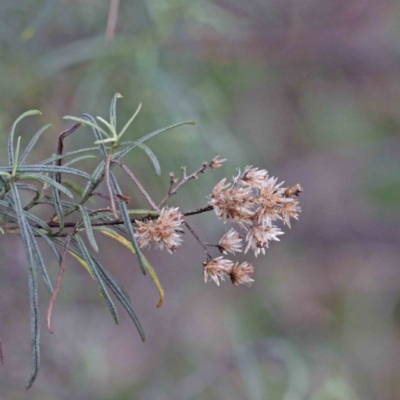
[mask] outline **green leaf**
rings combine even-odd
[[[110,183],[113,193],[116,197],[116,200],[118,204],[119,208],[121,212],[121,216],[124,223],[124,225],[127,230],[128,236],[131,242],[136,253],[137,258],[141,269],[144,275],[146,275],[146,270],[144,258],[142,254],[135,238],[133,228],[129,216],[128,210],[125,202],[120,199],[117,195],[122,194],[117,181],[113,173],[110,171]]]
[[[34,251],[32,245],[33,234],[31,233],[22,208],[21,202],[17,188],[14,182],[10,182],[11,193],[15,206],[15,213],[16,213],[27,260],[29,283],[30,312],[31,332],[31,348],[33,363],[31,376],[27,384],[27,389],[31,387],[35,380],[39,371],[40,357],[40,329],[39,318],[38,295],[37,269],[36,260],[33,253]]]
[[[117,130],[117,126],[116,107],[117,99],[119,98],[123,98],[123,97],[120,93],[116,93],[113,97],[111,102],[110,109],[110,121],[115,131]]]
[[[45,160],[40,162],[39,164],[45,164],[52,163],[57,160],[61,159],[84,152],[89,151],[93,151],[98,150],[98,146],[94,146],[86,148],[85,148],[72,151],[64,153],[64,154],[54,156]]]
[[[74,243],[78,248],[81,254],[80,255],[87,263],[94,278],[99,288],[100,292],[106,303],[109,309],[116,324],[119,324],[118,314],[114,304],[107,291],[105,287],[94,258],[90,254],[85,245],[82,239],[79,235],[74,235],[72,239]]]
[[[102,227],[98,227],[95,229],[112,238],[120,243],[129,249],[132,253],[136,255],[136,253],[131,243],[122,236],[113,230],[105,226]],[[143,261],[144,259],[146,269],[149,274],[153,280],[154,283],[158,291],[160,296],[159,301],[156,307],[160,307],[163,303],[164,297],[164,291],[162,287],[155,271],[150,264],[147,259],[143,255]]]
[[[23,183],[16,182],[17,188],[20,190],[25,190],[34,191],[36,193],[40,192],[39,191],[37,187],[31,184]]]
[[[51,126],[51,124],[47,124],[36,132],[34,136],[33,136],[31,140],[26,147],[19,160],[19,164],[23,164],[26,158],[35,145],[39,139],[43,132]]]
[[[63,173],[78,176],[89,180],[93,180],[92,179],[91,175],[78,169],[68,167],[53,165],[19,165],[16,170],[17,174],[22,173],[49,173],[47,172]],[[6,171],[10,169],[9,167],[0,167],[0,171]]]
[[[96,159],[98,158],[94,155],[82,155],[84,156],[77,157],[72,160],[69,161],[62,166],[67,167],[75,163],[79,162],[83,160],[92,159]]]
[[[176,128],[180,126],[187,125],[195,125],[195,122],[193,121],[185,121],[180,123],[174,124],[169,126],[152,132],[142,137],[135,142],[143,143],[153,137],[169,130]]]
[[[70,120],[82,123],[82,125],[86,125],[90,126],[100,132],[106,137],[109,137],[109,134],[94,121],[94,122],[90,120],[85,118],[81,118],[72,116],[64,116],[63,119]],[[87,116],[86,114],[83,116]]]
[[[12,167],[11,176],[14,177],[15,177],[16,171],[18,165],[18,161],[20,148],[21,136],[19,136],[17,140],[17,144],[15,152],[14,163]]]
[[[136,141],[132,142],[124,149],[116,153],[114,157],[117,160],[119,160],[127,154],[133,149],[138,146],[138,143],[143,143],[149,139],[159,134],[183,125],[195,125],[195,121],[187,121],[179,123],[154,131],[144,136]]]
[[[35,235],[38,236],[39,236],[47,242],[47,243],[52,249],[57,259],[58,264],[61,265],[62,259],[62,257],[60,253],[55,246],[55,244],[52,238],[51,238],[45,233],[41,230],[35,227],[32,227],[32,229]]]
[[[136,117],[140,111],[142,106],[141,102],[133,115],[128,121],[118,135],[119,140],[120,139],[129,127]]]
[[[145,334],[140,322],[133,310],[131,306],[129,298],[126,293],[122,286],[114,279],[110,273],[103,268],[101,264],[94,260],[97,265],[98,270],[100,275],[104,281],[110,289],[121,304],[125,309],[135,325],[140,335],[143,342],[145,341]]]
[[[110,131],[112,135],[116,142],[117,136],[114,127],[107,121],[101,117],[97,116],[96,118],[106,126]]]
[[[86,210],[82,205],[79,205],[79,209],[81,213],[83,222],[88,238],[89,241],[93,249],[94,249],[97,253],[99,249],[94,236],[93,231],[91,224],[91,219],[88,212]]]
[[[9,165],[13,165],[14,163],[14,151],[13,146],[14,134],[17,124],[23,119],[29,116],[40,114],[41,114],[41,112],[37,110],[31,110],[24,113],[20,116],[17,119],[12,126],[9,136],[8,141],[8,159]]]
[[[64,220],[63,209],[61,201],[61,199],[59,191],[55,186],[51,186],[51,190],[53,198],[53,204],[57,217],[59,224],[59,232],[62,232],[64,229]],[[51,178],[56,182],[55,177],[56,179],[56,175],[55,173],[51,173]]]
[[[101,144],[103,145],[107,143],[115,143],[117,142],[117,138],[113,137],[112,138],[108,138],[95,141],[94,144]]]
[[[63,186],[54,180],[45,175],[35,174],[21,174],[20,176],[19,174],[19,179],[24,180],[35,180],[40,182],[44,182],[53,187],[54,187],[68,196],[68,197],[73,198],[73,196],[71,192]]]
[[[154,167],[157,174],[157,175],[161,175],[161,168],[157,158],[150,148],[148,146],[141,143],[137,143],[138,147],[142,148],[146,153],[149,157]]]
[[[98,125],[94,117],[89,114],[83,114],[83,116],[84,120],[89,121],[92,125],[92,130],[96,141],[99,141],[104,138],[102,137],[101,132],[105,132],[104,130],[102,131],[100,127]],[[100,143],[99,146],[100,151],[104,158],[108,157],[107,156],[107,150],[105,145]],[[109,137],[108,132],[105,136],[106,138]]]
[[[83,192],[83,190],[79,185],[72,181],[63,179],[63,185],[72,191],[76,193],[80,196],[82,196]]]
[[[98,166],[97,166],[92,175],[92,181],[88,182],[83,192],[82,197],[83,198],[85,198],[94,188],[97,183],[101,180],[104,173],[104,163],[105,165],[104,159],[103,162],[102,160]]]

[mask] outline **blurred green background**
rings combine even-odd
[[[124,312],[120,326],[115,326],[89,276],[71,259],[54,310],[52,336],[45,329],[45,312],[49,298],[41,287],[42,327],[42,360],[39,378],[27,394],[24,388],[31,366],[26,263],[19,237],[2,237],[0,245],[0,328],[5,364],[0,366],[0,399],[127,399],[150,400],[180,399],[311,400],[400,399],[400,190],[400,3],[387,0],[156,0],[120,1],[114,35],[105,41],[110,2],[105,0],[1,0],[0,5],[0,144],[3,158],[9,127],[17,116],[28,109],[40,109],[44,115],[23,121],[20,128],[25,144],[40,125],[54,124],[35,150],[32,163],[55,153],[57,136],[67,125],[61,116],[86,113],[106,116],[112,95],[119,91],[125,98],[118,101],[118,119],[123,124],[142,101],[143,108],[128,135],[130,140],[170,124],[193,118],[198,125],[182,127],[153,139],[149,144],[161,162],[162,175],[157,177],[147,157],[139,150],[127,161],[154,198],[161,199],[167,191],[170,170],[178,174],[184,164],[190,172],[218,154],[229,159],[223,168],[186,185],[168,204],[187,210],[205,206],[208,194],[219,180],[250,164],[265,169],[290,185],[300,183],[304,188],[301,217],[278,243],[272,243],[265,257],[245,257],[255,265],[255,283],[251,288],[202,282],[203,251],[190,236],[173,256],[159,250],[147,253],[166,291],[165,305],[156,310],[157,293],[151,280],[141,275],[134,259],[116,243],[102,242],[100,259],[126,286],[148,337],[144,345]],[[211,213],[188,220],[208,242],[216,242],[226,229]],[[67,140],[68,149],[89,145],[94,140],[86,128]],[[132,196],[133,207],[147,206],[134,186],[126,180],[125,194]],[[49,253],[48,266],[55,280],[59,268]]]

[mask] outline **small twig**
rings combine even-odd
[[[213,210],[213,206],[209,205],[210,206],[205,206],[205,207],[190,211],[184,212],[183,215],[186,216],[195,215],[199,214]]]
[[[116,219],[111,221],[106,221],[92,222],[91,225],[93,227],[104,226],[108,226],[119,225],[124,224],[124,221],[120,219]],[[181,213],[185,216],[189,216],[199,214],[213,210],[212,205],[197,209]],[[8,223],[2,226],[3,230],[8,233],[19,233],[20,229],[18,225],[14,223]],[[151,215],[147,215],[139,218],[135,217],[131,218],[129,222],[134,223],[137,221],[140,221],[153,219],[157,219],[159,215]],[[52,228],[59,228],[59,222],[55,221],[48,221],[47,225]],[[77,224],[74,222],[64,222],[64,228],[74,228]],[[90,215],[99,211],[108,211],[112,211],[109,209],[101,209],[93,211],[88,215]],[[57,233],[56,236],[59,237],[64,237],[68,234],[61,234]],[[32,225],[38,228],[42,228],[40,226]]]
[[[4,365],[4,359],[2,345],[2,341],[0,337],[0,363]]]
[[[63,274],[65,270],[65,263],[66,257],[68,250],[69,243],[73,234],[74,233],[71,233],[67,235],[65,243],[65,247],[61,262],[59,271],[55,287],[53,293],[49,302],[49,305],[47,311],[47,327],[48,331],[52,334],[53,332],[51,328],[51,317],[54,304],[60,288],[63,275]]]
[[[159,211],[159,209],[150,196],[130,169],[124,164],[117,160],[112,159],[111,162],[112,162],[120,166],[129,176],[135,183],[141,192],[154,210]]]
[[[110,167],[112,154],[108,154],[106,159],[105,162],[105,179],[106,183],[109,193],[110,199],[111,209],[115,218],[116,218],[117,220],[118,216],[115,204],[113,192],[110,183]]]
[[[194,231],[186,221],[184,221],[184,224],[186,227],[195,238],[198,242],[203,248],[206,254],[207,260],[211,260],[212,258],[212,257],[208,251],[207,247],[204,241],[203,242],[200,238]]]
[[[98,192],[92,192],[92,194],[91,192],[92,196],[97,196],[105,199],[109,201],[110,201],[110,196],[104,193]]]
[[[183,172],[183,176],[181,182],[179,182],[173,189],[173,184],[177,183],[172,172],[170,175],[170,186],[167,194],[162,201],[158,207],[159,208],[160,208],[165,204],[169,197],[176,194],[182,185],[186,183],[188,181],[192,179],[197,179],[197,175],[204,172],[207,168],[210,165],[205,162],[204,162],[201,168],[200,168],[191,174],[187,176],[186,173],[186,167],[182,167]]]
[[[106,44],[110,43],[115,35],[117,21],[118,19],[119,4],[119,0],[110,0],[110,4],[109,9],[107,24],[106,33]]]
[[[65,138],[76,131],[81,125],[81,123],[76,123],[66,130],[62,132],[59,136],[58,143],[57,151],[57,155],[62,155],[63,153],[64,146],[63,142]],[[56,176],[56,181],[61,184],[61,173],[57,173]],[[58,159],[56,165],[61,166],[62,164],[62,158]]]

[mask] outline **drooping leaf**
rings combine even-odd
[[[120,302],[122,306],[123,306],[134,323],[140,335],[143,342],[145,341],[145,334],[140,322],[133,310],[130,303],[129,299],[125,294],[125,292],[115,279],[114,279],[110,273],[105,270],[97,260],[95,260],[99,272],[101,276],[104,281]]]
[[[33,363],[31,376],[27,384],[27,390],[31,387],[35,380],[39,371],[40,357],[40,328],[39,319],[38,296],[37,267],[37,261],[34,256],[34,251],[32,245],[33,234],[31,233],[23,211],[21,202],[17,188],[14,182],[10,182],[10,186],[11,192],[15,206],[15,213],[16,213],[27,260],[29,283],[30,312],[31,332],[31,348]]]
[[[136,255],[136,253],[131,243],[122,236],[113,230],[105,226],[101,227],[95,229],[97,230],[105,235],[110,237],[117,241],[129,249],[132,253]],[[156,307],[160,307],[163,303],[164,297],[164,291],[161,285],[156,273],[146,258],[143,255],[143,257],[147,271],[153,280],[156,287],[159,293],[159,300]]]
[[[119,322],[118,314],[114,304],[105,287],[102,279],[99,273],[97,265],[94,260],[95,260],[91,255],[87,249],[82,239],[79,235],[74,235],[72,239],[71,239],[78,248],[80,252],[80,255],[88,265],[89,269],[97,284],[101,294],[106,303],[107,306],[116,324],[120,323]]]
[[[161,175],[161,168],[157,158],[153,152],[148,146],[141,143],[137,143],[138,147],[142,148],[146,153],[149,157],[154,167],[157,174],[157,175]]]
[[[136,253],[137,258],[141,269],[144,275],[146,275],[146,269],[145,265],[144,258],[137,243],[129,216],[128,210],[125,202],[120,199],[118,195],[122,194],[118,184],[118,183],[113,173],[110,171],[110,184],[113,192],[116,197],[117,202],[120,210],[122,219],[127,230],[128,235],[131,242]]]

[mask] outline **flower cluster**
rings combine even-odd
[[[255,168],[247,166],[228,182],[226,178],[220,181],[214,188],[209,198],[209,206],[183,213],[176,208],[163,207],[157,217],[150,216],[143,220],[136,220],[137,226],[135,236],[140,247],[148,247],[153,243],[160,249],[165,249],[171,253],[179,247],[182,241],[183,224],[203,248],[206,254],[206,260],[203,264],[204,281],[213,280],[218,286],[220,281],[229,278],[235,286],[242,284],[250,285],[253,281],[251,277],[254,271],[253,265],[247,262],[239,263],[221,257],[212,258],[207,247],[215,247],[224,255],[253,251],[256,257],[260,254],[264,254],[271,241],[279,241],[279,236],[284,233],[275,223],[280,220],[290,228],[290,222],[292,218],[297,219],[300,209],[298,202],[298,197],[302,190],[299,184],[286,189],[275,177],[270,177],[266,170]],[[195,231],[185,220],[185,216],[192,215],[213,210],[225,223],[230,222],[236,224],[238,230],[232,228],[223,235],[218,244],[207,243],[200,238]],[[167,195],[161,203],[160,208],[171,195],[175,194],[182,185],[191,179],[195,179],[208,168],[213,169],[219,169],[225,160],[216,156],[209,163],[205,162],[198,170],[188,175],[184,166],[182,181],[177,180],[172,172],[170,176],[170,188]],[[152,208],[157,209],[155,203],[151,201]]]
[[[138,227],[135,232],[135,237],[141,247],[149,247],[152,241],[154,241],[157,247],[161,249],[166,248],[167,251],[171,253],[175,251],[180,246],[182,239],[180,235],[183,231],[181,226],[185,220],[183,214],[178,211],[178,208],[169,208],[165,207],[161,211],[157,219],[141,222],[143,221],[137,221]]]
[[[260,253],[265,254],[265,250],[271,241],[279,241],[278,237],[284,233],[280,228],[275,225],[276,221],[280,220],[290,228],[290,218],[298,219],[300,209],[297,199],[302,190],[299,184],[289,188],[282,187],[284,182],[277,183],[277,178],[269,177],[268,171],[248,166],[228,183],[225,178],[214,187],[209,203],[213,208],[218,217],[227,222],[235,222],[245,233],[245,239],[246,245],[244,253],[251,249],[257,257]],[[208,277],[219,284],[218,277],[222,280],[229,275],[235,285],[242,283],[250,284],[254,281],[250,277],[253,272],[253,266],[246,262],[239,265],[219,257],[210,260],[203,265],[204,274],[206,282]],[[218,247],[222,254],[242,252],[242,238],[236,230],[232,229],[221,238]]]

